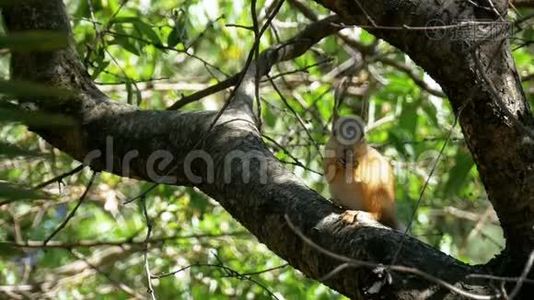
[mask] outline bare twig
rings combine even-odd
[[[260,57],[259,46],[256,46],[254,50],[255,77],[254,84],[254,94],[256,102],[257,110],[257,120],[258,124],[257,126],[261,133],[262,124],[261,111],[261,105],[259,88],[260,80],[261,76],[259,68],[259,61]],[[258,18],[256,10],[257,0],[252,0],[251,5],[251,11],[253,24],[253,28],[255,40],[260,40],[261,36],[260,30],[258,22]]]
[[[154,184],[153,184],[145,190],[138,195],[134,197],[123,202],[124,205],[128,204],[134,201],[139,199],[143,199],[153,190],[160,184],[156,183]]]
[[[308,137],[315,147],[318,152],[321,156],[321,160],[323,158],[318,144],[313,137],[311,133],[300,116],[295,110],[289,103],[286,98],[280,90],[272,79],[272,78],[267,75],[268,78],[273,88],[279,96],[285,105],[292,113]]]
[[[55,177],[36,186],[32,189],[36,190],[40,189],[46,186],[55,182],[61,182],[63,179],[79,172],[82,171],[85,166],[83,165],[79,165],[79,166],[69,171]]]
[[[285,162],[283,163],[293,164],[306,170],[318,175],[324,175],[320,172],[319,172],[307,167],[294,156],[292,155],[290,151],[283,146],[274,139],[264,134],[262,136],[266,139],[272,143],[281,150],[293,160],[293,162]]]
[[[84,261],[86,265],[93,269],[96,272],[104,277],[110,282],[117,288],[121,290],[130,296],[135,298],[138,299],[144,299],[144,297],[143,297],[134,290],[125,284],[111,277],[111,275],[106,272],[99,267],[99,266],[92,263],[86,258],[81,254],[76,251],[70,251],[71,254],[78,259]]]
[[[148,215],[146,204],[146,197],[141,197],[141,203],[143,214],[145,218],[147,229],[146,237],[144,243],[144,266],[145,272],[147,276],[147,292],[150,296],[152,300],[156,300],[156,296],[152,284],[152,279],[149,265],[148,256],[149,246],[149,242],[152,230],[152,223]]]
[[[529,256],[528,260],[526,261],[524,269],[520,277],[509,296],[510,300],[514,299],[519,293],[523,284],[525,281],[534,263],[534,251],[532,251]]]
[[[60,231],[65,227],[70,220],[75,214],[77,210],[80,206],[86,197],[95,179],[97,173],[93,172],[84,192],[79,199],[76,205],[63,222],[44,240],[43,245],[44,246]]]
[[[471,274],[466,277],[468,278],[477,278],[507,282],[517,282],[519,281],[521,277],[506,277],[498,276],[487,274]],[[525,278],[523,281],[524,283],[533,284],[534,284],[534,280],[532,279]]]
[[[241,72],[226,79],[203,90],[194,93],[188,96],[185,96],[178,100],[173,104],[166,109],[168,110],[178,110],[188,104],[192,103],[212,94],[216,93],[236,85],[238,81],[241,76]]]
[[[363,13],[369,22],[373,27],[377,27],[377,25],[373,18],[370,15],[362,5],[359,1],[360,0],[353,0],[357,5],[359,8]]]
[[[138,245],[145,245],[147,241],[146,239],[139,241],[133,240],[133,237],[115,241],[89,241],[85,240],[69,243],[64,243],[56,241],[50,241],[45,245],[40,241],[26,241],[22,243],[4,241],[0,241],[0,246],[33,249],[61,249],[84,248],[107,246],[115,246]],[[148,241],[149,244],[156,244],[174,240],[191,239],[217,238],[226,237],[247,236],[250,234],[246,231],[236,231],[234,232],[208,234],[210,233],[195,234],[179,236],[167,236],[150,238]]]
[[[226,275],[225,277],[231,277],[252,282],[262,288],[271,298],[276,299],[280,299],[276,295],[261,282],[251,277],[253,275],[257,275],[265,273],[284,268],[288,266],[288,264],[284,264],[279,266],[263,270],[241,273],[219,262],[219,264],[203,264],[199,263],[190,265],[171,272],[161,274],[152,276],[153,279],[159,279],[172,276],[189,269],[196,267],[204,267],[217,268],[222,270]]]

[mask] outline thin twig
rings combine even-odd
[[[150,267],[148,261],[148,248],[150,237],[152,233],[152,221],[151,221],[146,208],[146,198],[142,196],[141,201],[141,207],[143,211],[143,214],[145,218],[146,228],[146,235],[144,243],[143,256],[144,261],[145,271],[147,282],[147,292],[152,300],[156,300],[156,294],[152,285],[152,276],[150,272]]]
[[[178,110],[186,105],[199,100],[205,97],[216,93],[236,85],[242,73],[238,73],[230,77],[207,88],[199,91],[187,96],[184,96],[178,100],[173,104],[166,109],[168,110]]]
[[[359,1],[360,0],[353,0],[357,5],[363,13],[369,22],[370,22],[373,27],[377,27],[377,25],[373,18],[370,15],[362,5]]]
[[[44,240],[43,245],[44,246],[60,231],[65,227],[70,220],[75,214],[77,210],[80,206],[86,197],[95,179],[97,173],[93,172],[84,192],[79,199],[76,205],[63,222]]]
[[[254,95],[256,103],[257,109],[257,123],[258,121],[257,127],[261,133],[262,123],[261,112],[260,89],[259,83],[261,75],[259,68],[259,61],[260,57],[259,46],[254,47],[255,70],[254,91]],[[257,14],[256,10],[257,0],[252,0],[251,5],[251,12],[253,24],[254,38],[259,41],[261,37],[260,35],[260,31],[259,27]]]
[[[519,293],[524,282],[530,272],[531,269],[534,262],[534,252],[533,250],[530,254],[523,271],[520,277],[511,293],[510,292],[509,299],[511,300],[515,298]]]
[[[78,259],[84,261],[84,263],[94,270],[96,272],[104,277],[116,287],[132,297],[136,298],[137,299],[144,299],[144,298],[131,288],[123,283],[111,277],[111,275],[105,272],[98,266],[92,263],[85,257],[81,254],[76,252],[77,251],[70,251],[71,254]]]
[[[146,197],[141,197],[141,203],[143,214],[145,218],[147,229],[146,237],[144,243],[144,266],[145,272],[147,276],[147,287],[148,287],[147,291],[151,297],[152,300],[156,300],[156,296],[152,284],[152,279],[149,265],[148,256],[149,242],[151,234],[152,228],[152,224],[147,212],[146,203]]]
[[[311,133],[304,123],[304,122],[300,116],[295,110],[289,103],[286,98],[269,75],[266,76],[269,80],[273,88],[281,99],[282,101],[285,105],[292,113],[297,120],[300,125],[305,132],[308,137],[312,142],[321,157],[322,160],[323,158],[322,153],[318,144],[314,138],[313,137]]]
[[[236,278],[249,281],[257,285],[265,291],[271,298],[276,299],[280,299],[262,283],[255,279],[250,276],[253,275],[257,275],[268,272],[278,269],[285,268],[287,264],[265,270],[242,273],[238,272],[235,270],[226,266],[219,262],[219,264],[201,264],[199,263],[190,265],[171,272],[161,274],[152,276],[152,279],[159,279],[175,275],[186,270],[190,269],[194,267],[205,267],[218,268],[222,270],[227,275],[224,277],[229,277]]]
[[[55,182],[60,182],[65,178],[75,174],[81,171],[82,171],[85,166],[84,165],[80,165],[75,168],[69,171],[55,177],[36,186],[32,189],[36,190],[40,189],[46,186]]]
[[[320,172],[319,172],[307,167],[294,156],[292,155],[290,151],[283,146],[279,144],[276,140],[264,134],[262,134],[262,138],[263,137],[272,143],[281,150],[293,160],[293,163],[291,162],[282,161],[283,163],[292,164],[293,164],[304,169],[318,175],[324,175]]]
[[[139,241],[133,240],[134,236],[116,241],[97,241],[85,240],[69,243],[64,243],[56,241],[50,241],[45,245],[40,241],[25,241],[21,243],[6,241],[0,241],[0,246],[33,249],[61,249],[86,248],[108,246],[144,245],[146,243],[146,239]],[[168,241],[187,239],[195,239],[231,237],[240,236],[249,236],[249,232],[245,231],[235,231],[235,232],[208,234],[209,233],[201,234],[195,234],[179,236],[167,236],[150,238],[148,241],[149,244],[155,244],[164,243]]]
[[[149,187],[138,195],[134,197],[123,202],[124,205],[128,204],[136,200],[144,198],[153,190],[160,184],[158,183],[154,183]]]
[[[497,276],[489,274],[471,274],[466,277],[467,278],[477,278],[507,282],[517,282],[519,281],[521,277],[509,277]],[[524,283],[533,284],[534,284],[534,280],[532,279],[525,278],[523,281]]]

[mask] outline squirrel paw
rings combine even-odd
[[[376,226],[378,225],[383,226],[376,220],[376,216],[374,214],[364,211],[351,210],[347,210],[340,214],[341,222],[347,225],[354,226]]]
[[[341,221],[349,225],[354,225],[356,222],[357,224],[358,215],[360,212],[361,211],[351,210],[345,210],[341,215]]]

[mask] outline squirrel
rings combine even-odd
[[[366,143],[363,122],[358,117],[338,117],[334,113],[334,126],[325,150],[324,171],[333,202],[338,205],[349,210],[344,213],[343,221],[349,215],[353,215],[350,223],[354,222],[354,210],[367,211],[378,221],[384,225],[397,229],[401,228],[396,216],[395,201],[395,179],[393,169],[387,158]]]

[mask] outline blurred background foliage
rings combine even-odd
[[[214,201],[192,188],[160,186],[145,194],[151,184],[103,173],[96,176],[94,184],[88,188],[92,175],[91,170],[82,170],[39,189],[31,188],[77,167],[79,163],[47,144],[20,123],[25,122],[68,122],[56,117],[32,115],[13,108],[10,99],[58,92],[44,87],[9,81],[9,49],[61,46],[65,41],[51,33],[8,35],[4,31],[0,37],[0,91],[3,95],[0,107],[0,298],[27,295],[62,299],[81,298],[147,298],[144,251],[147,225],[152,226],[147,261],[152,274],[177,273],[152,281],[159,299],[226,299],[230,298],[329,299],[344,297],[294,270],[260,243]],[[502,249],[503,241],[497,218],[488,202],[473,162],[450,108],[439,87],[405,55],[359,28],[348,28],[323,40],[298,59],[276,65],[270,73],[281,95],[268,80],[261,84],[263,136],[275,155],[315,190],[329,197],[321,172],[321,149],[328,136],[336,83],[345,76],[350,81],[341,114],[360,114],[368,123],[368,140],[390,159],[396,170],[398,214],[404,223],[408,223],[426,180],[428,185],[414,219],[412,235],[467,263],[484,263]],[[253,33],[240,25],[251,26],[250,1],[180,0],[68,0],[67,4],[77,49],[84,64],[101,89],[116,101],[137,105],[143,109],[161,110],[184,97],[218,82],[240,71],[253,42]],[[320,18],[330,13],[308,0],[303,9],[298,0],[286,2],[261,40],[261,49],[285,41],[311,22],[311,13]],[[529,99],[533,101],[533,24],[526,19],[515,31],[512,40],[515,58]],[[219,109],[230,92],[226,90],[185,106],[182,110],[210,110]],[[258,15],[262,23],[277,1],[258,1]],[[45,246],[41,245],[64,221],[82,198],[83,203],[64,227]],[[512,11],[509,20],[521,19],[525,12]],[[439,162],[431,174],[437,158]]]

